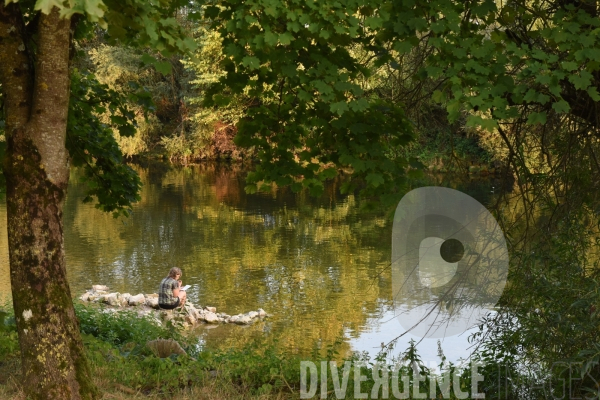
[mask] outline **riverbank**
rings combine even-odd
[[[297,398],[300,359],[290,354],[276,349],[276,343],[263,340],[259,340],[239,348],[212,350],[203,348],[196,335],[183,332],[171,325],[157,325],[150,315],[140,315],[132,310],[109,314],[101,308],[75,304],[87,356],[95,382],[105,399],[169,398],[192,399],[245,399],[250,398],[273,399]],[[13,315],[7,305],[0,321],[0,399],[24,400],[18,339]],[[168,354],[161,354],[151,345],[157,341],[175,341],[182,352],[174,350]]]
[[[373,364],[355,355],[347,360],[352,362],[345,367],[345,359],[338,358],[336,344],[327,348],[326,354],[319,354],[317,346],[311,356],[301,356],[282,349],[276,339],[263,336],[241,346],[217,350],[204,348],[195,335],[185,335],[179,330],[157,325],[148,317],[141,317],[133,313],[107,313],[95,308],[76,304],[76,311],[79,321],[85,349],[95,383],[105,399],[173,398],[184,399],[278,399],[299,399],[301,391],[301,371],[302,361],[311,366],[317,373],[309,384],[319,399],[321,391],[321,371],[324,365],[328,367],[327,379],[324,388],[328,398],[337,398],[332,373],[330,360],[341,368],[349,369],[344,398],[355,398],[355,380],[360,380],[360,393],[371,393],[375,384]],[[8,400],[24,400],[18,342],[13,315],[5,313],[0,324],[0,398]],[[388,371],[388,383],[395,384],[392,367],[399,366],[400,375],[408,379],[411,388],[415,380],[412,365],[422,365],[414,347],[403,353],[401,364],[383,364]],[[422,384],[416,383],[421,393],[429,393],[429,376],[436,376],[424,367],[419,367]],[[168,354],[159,354],[152,345],[156,340],[179,344]],[[460,386],[467,388],[469,383],[467,378]],[[383,353],[379,361],[390,361]],[[404,383],[404,378],[400,382],[400,391]],[[382,394],[380,385],[376,391]],[[458,369],[462,380],[463,371]]]

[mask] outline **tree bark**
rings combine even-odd
[[[20,9],[14,3],[4,7],[4,1],[0,1],[0,81],[5,98],[7,149],[4,166],[7,188],[7,216],[11,285],[21,352],[24,390],[30,399],[92,399],[98,397],[85,356],[79,328],[66,275],[63,235],[63,208],[69,176],[69,164],[65,144],[69,98],[69,64],[70,20],[60,18],[57,7],[48,15],[41,14],[37,28],[37,47],[34,54],[30,50]]]

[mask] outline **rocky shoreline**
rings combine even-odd
[[[158,293],[133,295],[126,293],[111,292],[106,285],[93,285],[91,290],[87,290],[79,299],[84,302],[100,303],[107,305],[106,312],[117,312],[121,310],[135,310],[141,315],[154,317],[155,321],[161,325],[169,322],[184,329],[188,329],[203,324],[227,324],[248,325],[258,320],[262,320],[268,316],[264,310],[260,309],[242,314],[230,315],[222,312],[218,313],[215,307],[206,306],[204,307],[196,306],[188,299],[183,309],[171,310],[161,310],[158,305]]]

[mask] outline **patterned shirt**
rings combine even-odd
[[[168,305],[172,305],[176,303],[177,299],[173,294],[173,290],[179,288],[178,282],[174,279],[170,277],[166,277],[161,281],[159,289],[159,304]]]

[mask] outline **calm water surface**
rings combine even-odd
[[[244,192],[246,170],[240,166],[209,164],[185,167],[157,164],[144,167],[135,167],[143,181],[142,198],[129,219],[115,219],[82,202],[85,187],[77,170],[73,169],[65,209],[65,241],[68,275],[73,297],[77,297],[94,284],[106,284],[113,291],[134,293],[156,293],[159,282],[173,265],[182,268],[184,284],[192,285],[187,294],[195,304],[216,306],[219,312],[234,314],[263,308],[273,317],[248,327],[222,325],[211,329],[202,328],[196,333],[207,346],[233,346],[256,337],[273,338],[291,351],[306,354],[316,347],[325,349],[341,337],[340,354],[346,355],[351,351],[370,351],[373,355],[382,342],[387,342],[404,331],[393,317],[391,277],[389,271],[391,252],[391,222],[383,212],[363,212],[355,196],[340,196],[338,183],[331,183],[320,198],[312,198],[303,193],[295,194],[287,189],[274,189],[268,193],[249,195]],[[0,299],[10,295],[4,194],[0,194]],[[414,185],[434,184],[453,187],[471,195],[484,204],[491,201],[493,181],[484,180],[463,183],[423,182]],[[466,334],[444,341],[443,346],[450,359],[468,356]],[[420,347],[425,359],[435,359],[437,344],[427,340]],[[408,338],[396,346],[400,351]]]

